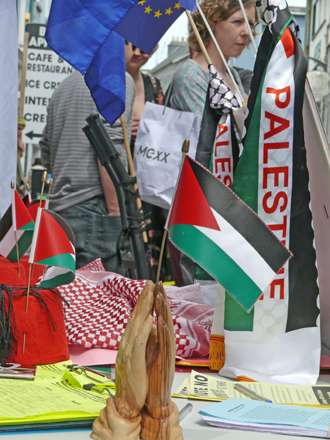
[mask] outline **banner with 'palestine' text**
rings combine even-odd
[[[227,295],[225,307],[225,325],[226,359],[222,374],[247,375],[260,380],[306,383],[315,383],[319,373],[320,341],[317,274],[315,250],[313,244],[314,237],[310,207],[309,180],[305,150],[302,112],[307,63],[295,33],[293,21],[285,1],[276,2],[275,7],[270,0],[267,3],[269,20],[259,47],[249,103],[249,114],[243,152],[234,176],[234,190],[258,215],[292,253],[293,257],[279,270],[275,279],[263,293],[251,312],[247,313]]]

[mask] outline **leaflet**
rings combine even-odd
[[[330,385],[318,385],[312,386],[285,384],[274,384],[262,382],[237,382],[229,380],[217,375],[209,375],[193,371],[190,375],[173,394],[174,397],[178,397],[211,401],[223,401],[229,399],[249,398],[235,389],[235,384],[239,384],[263,397],[277,404],[298,405],[327,408],[330,408]]]
[[[83,420],[95,418],[104,406],[109,393],[102,393],[95,391],[88,391],[83,388],[84,383],[91,383],[99,386],[102,382],[107,383],[108,379],[99,377],[99,375],[90,373],[86,374],[70,372],[70,364],[66,363],[55,364],[37,367],[37,373],[35,379],[31,381],[12,379],[0,379],[0,394],[2,397],[0,400],[0,425],[19,424],[38,422],[57,422],[71,420]],[[62,379],[69,371],[73,382],[72,386]]]
[[[330,412],[319,409],[311,408],[303,408],[300,406],[286,406],[245,399],[229,399],[229,400],[211,405],[200,411],[200,413],[205,421],[211,425],[224,428],[245,429],[259,431],[275,432],[285,434],[324,437],[328,437],[329,433],[330,419]]]

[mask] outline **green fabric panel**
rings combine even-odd
[[[42,264],[49,266],[55,266],[59,267],[66,268],[72,271],[75,271],[76,267],[75,261],[71,254],[60,254],[45,259],[37,262],[37,263]]]
[[[23,233],[23,234],[18,241],[18,245],[19,257],[20,258],[26,253],[32,243],[33,231],[31,230]],[[14,246],[10,253],[9,253],[7,257],[10,261],[17,262],[17,253],[16,246]]]
[[[266,73],[265,69],[258,92],[249,128],[244,141],[244,149],[235,171],[233,189],[256,213],[258,205],[258,186],[259,146],[260,121],[261,117],[261,103],[263,86]],[[237,331],[253,331],[254,312],[246,313],[241,306],[226,293],[225,304],[225,316],[224,325],[226,330]],[[274,49],[274,45],[269,48],[268,60],[270,58]]]
[[[253,331],[254,308],[248,313],[226,292],[225,299],[225,307],[224,326],[225,330],[234,331]]]
[[[33,231],[34,229],[34,222],[31,221],[31,222],[27,224],[20,228],[21,231]]]
[[[63,274],[62,274],[55,277],[51,279],[41,282],[38,286],[39,288],[43,288],[48,289],[55,288],[59,286],[71,283],[74,280],[75,276],[73,272],[68,272]]]
[[[256,299],[260,294],[260,289],[232,259],[221,249],[204,234],[192,225],[184,225],[180,224],[171,226],[169,232],[169,236],[173,244],[204,269],[216,280],[220,282],[245,309],[250,309],[253,305]]]

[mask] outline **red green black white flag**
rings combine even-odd
[[[309,179],[304,138],[303,106],[307,63],[296,35],[297,30],[285,0],[263,0],[261,15],[267,23],[258,51],[248,105],[249,113],[246,125],[247,129],[243,151],[234,174],[234,191],[252,208],[283,244],[292,252],[293,256],[280,270],[273,281],[260,297],[251,312],[247,313],[233,301],[230,295],[226,296],[225,311],[226,360],[222,374],[248,375],[260,380],[276,380],[284,382],[312,383],[318,377],[320,353],[320,339],[316,258],[310,206]]]
[[[12,261],[18,261],[28,250],[31,244],[34,227],[34,223],[33,219],[17,191],[12,188],[12,202],[1,219],[0,222],[0,254]]]
[[[67,284],[74,280],[74,276],[76,266],[75,261],[75,249],[73,243],[73,239],[67,231],[62,225],[63,220],[56,214],[48,210],[42,208],[38,208],[35,231],[33,236],[33,240],[29,259],[29,263],[34,264],[40,264],[49,266],[37,287],[44,288],[53,288],[63,284]]]
[[[241,201],[237,196],[209,171],[187,156],[184,160],[175,195],[172,204],[167,223],[169,238],[176,247],[199,265],[228,290],[233,298],[246,310],[250,310],[262,292],[266,289],[290,255],[289,251],[280,243],[274,235],[250,208]]]

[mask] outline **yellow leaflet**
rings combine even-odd
[[[209,375],[193,371],[173,395],[175,397],[182,397],[192,399],[211,401],[221,401],[232,398],[248,398],[234,388],[235,384],[240,384],[261,396],[272,401],[273,403],[282,404],[309,406],[323,408],[330,408],[330,385],[317,385],[313,386],[281,384],[273,384],[262,382],[238,382],[227,380],[218,375]]]
[[[71,387],[65,384],[62,379],[69,363],[60,363],[56,364],[43,366],[38,367],[35,380],[29,381],[14,379],[0,379],[0,425],[25,423],[32,422],[41,422],[91,419],[98,415],[100,411],[105,405],[109,393],[102,393]],[[94,373],[90,373],[88,378],[83,375],[79,375],[79,380],[83,383],[94,383],[92,379]],[[100,383],[100,375],[94,375],[97,379],[96,383]],[[101,381],[108,382],[108,379],[102,377]]]

